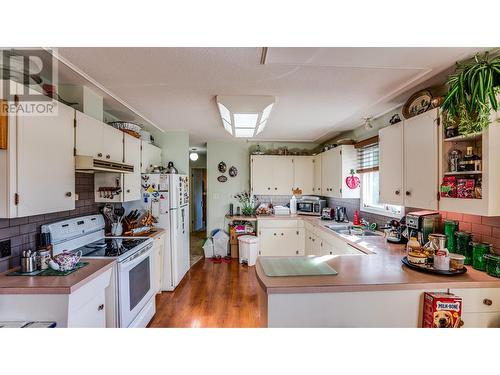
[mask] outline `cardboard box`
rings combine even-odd
[[[435,292],[424,292],[423,316],[422,327],[425,328],[458,328],[461,326],[462,298],[449,293]]]

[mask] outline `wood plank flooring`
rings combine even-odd
[[[237,260],[233,260],[228,263],[214,263],[209,260],[203,259],[194,265],[174,292],[164,292],[156,296],[156,313],[149,325],[153,328],[164,327],[209,327],[222,328],[226,327],[237,328],[260,327],[260,315],[258,297],[258,291],[259,287],[254,268],[240,265]]]

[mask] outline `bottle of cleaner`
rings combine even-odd
[[[292,198],[290,200],[290,214],[292,214],[292,215],[297,213],[297,200],[295,196],[296,195],[292,195]]]

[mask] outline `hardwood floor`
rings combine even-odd
[[[228,327],[237,328],[260,327],[260,317],[258,297],[258,282],[256,278],[254,268],[240,265],[237,260],[232,260],[228,263],[214,263],[209,260],[203,259],[194,265],[174,292],[164,292],[156,296],[156,313],[149,325],[153,328],[164,327],[210,327],[221,328]]]

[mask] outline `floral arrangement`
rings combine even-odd
[[[256,200],[254,196],[247,192],[244,192],[237,194],[233,197],[237,199],[241,206],[241,211],[244,216],[252,216],[255,212]]]

